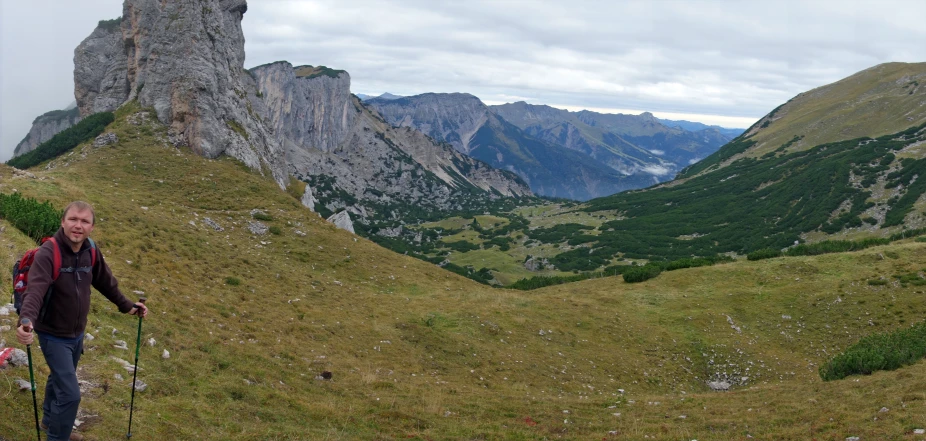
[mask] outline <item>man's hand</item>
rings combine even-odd
[[[146,317],[148,313],[148,308],[141,302],[136,302],[134,307],[127,314],[133,315],[137,315],[141,317]]]
[[[34,338],[31,325],[29,326],[20,325],[17,329],[17,339],[21,344],[26,345],[32,345]]]

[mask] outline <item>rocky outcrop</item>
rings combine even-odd
[[[250,70],[256,80],[270,114],[270,120],[278,140],[282,143],[292,142],[287,148],[307,147],[329,152],[341,144],[352,127],[357,111],[351,103],[350,78],[347,72],[328,69],[324,67],[300,66],[295,68],[288,62],[282,61],[256,67]]]
[[[329,222],[335,225],[337,228],[345,230],[351,233],[355,234],[354,228],[349,213],[346,211],[342,211],[333,215],[326,219]]]
[[[411,97],[391,98],[376,98],[365,102],[373,107],[391,124],[404,127],[413,127],[435,139],[447,142],[459,151],[469,155],[472,151],[471,140],[476,133],[488,120],[488,109],[477,97],[464,93],[453,93],[445,94],[427,93]]]
[[[309,209],[311,211],[315,212],[315,205],[319,202],[314,196],[310,185],[306,185],[301,201],[302,205]]]
[[[190,147],[193,151],[210,158],[227,154],[262,172],[266,168],[282,188],[287,179],[283,149],[260,117],[268,114],[264,102],[256,95],[257,85],[244,68],[244,38],[240,24],[248,4],[243,0],[183,0],[167,2],[152,0],[125,0],[117,31],[114,21],[102,22],[75,52],[75,95],[82,115],[102,110],[111,110],[127,100],[137,100],[142,106],[154,108],[160,121],[169,127],[169,138],[176,145]]]
[[[121,18],[101,21],[94,30],[74,51],[74,67],[75,96],[81,117],[86,117],[94,113],[105,111],[113,111],[125,102],[129,95],[129,83],[127,79],[128,64],[123,41]]]
[[[336,212],[349,212],[357,222],[369,226],[375,224],[391,229],[406,214],[420,209],[437,210],[460,209],[478,199],[489,200],[493,197],[531,195],[528,186],[513,173],[497,170],[458,152],[448,145],[437,143],[420,132],[406,128],[395,129],[374,114],[349,92],[350,78],[346,72],[320,67],[303,66],[295,67],[286,62],[277,62],[252,69],[262,97],[268,104],[269,124],[274,127],[277,140],[284,146],[291,173],[309,184],[302,203],[325,215]],[[480,195],[471,190],[489,192]]]
[[[42,143],[49,140],[56,134],[74,125],[81,120],[77,107],[66,110],[57,110],[46,113],[36,118],[29,132],[19,144],[15,148],[13,157],[20,156],[33,150]]]

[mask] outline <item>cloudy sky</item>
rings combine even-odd
[[[730,127],[745,127],[800,92],[832,82],[879,63],[893,61],[926,62],[926,2],[918,0],[881,1],[734,1],[532,0],[514,1],[320,0],[290,1],[251,0],[243,21],[248,67],[279,60],[344,69],[351,73],[353,93],[410,95],[428,92],[470,92],[490,104],[520,101],[566,108],[625,113],[653,112],[660,117],[698,121]],[[119,17],[122,8],[119,0],[0,0],[0,160],[7,160],[38,114],[67,106],[73,99],[73,49],[93,30],[98,20]]]

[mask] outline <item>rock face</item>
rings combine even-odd
[[[123,34],[121,26],[121,18],[100,21],[97,27],[74,51],[74,65],[75,95],[81,117],[86,117],[94,113],[115,110],[128,99],[130,85],[127,79],[128,62],[123,42]]]
[[[263,171],[265,165],[282,188],[287,178],[283,150],[260,117],[268,114],[263,101],[256,96],[257,85],[244,68],[244,38],[240,24],[248,4],[243,0],[187,0],[164,2],[153,0],[125,0],[121,20],[103,21],[75,52],[75,95],[81,115],[113,109],[128,100],[137,100],[142,106],[154,108],[160,121],[169,127],[169,137],[175,145],[188,146],[197,153],[212,158],[225,154],[239,159],[250,167]]]
[[[258,83],[258,87],[265,99],[270,115],[274,132],[281,143],[292,143],[287,148],[311,147],[327,152],[331,151],[343,141],[353,125],[357,112],[351,103],[350,78],[347,72],[328,69],[324,67],[300,66],[294,68],[289,62],[276,62],[251,69]]]
[[[301,201],[302,205],[306,207],[311,211],[315,212],[315,204],[319,202],[314,196],[310,185],[306,185]]]
[[[471,143],[476,132],[487,122],[489,114],[488,109],[476,96],[463,93],[436,94],[429,93],[411,97],[389,98],[378,98],[366,101],[371,105],[390,123],[402,127],[413,127],[435,139],[449,143],[460,152],[471,155],[475,147]]]
[[[13,154],[14,157],[27,153],[33,150],[42,143],[49,140],[56,134],[72,126],[80,121],[81,117],[76,107],[68,110],[59,110],[48,112],[36,118],[33,122],[32,128],[20,143],[16,147]]]
[[[417,210],[451,210],[483,204],[497,197],[531,195],[528,186],[514,174],[496,169],[462,154],[445,144],[439,144],[421,133],[407,128],[395,129],[368,109],[349,92],[349,75],[345,72],[319,67],[302,66],[294,68],[286,61],[256,67],[251,70],[260,88],[260,94],[268,104],[270,125],[274,127],[278,142],[285,147],[290,173],[310,185],[303,197],[303,204],[326,216],[345,210],[371,234],[380,228],[394,228],[403,217]]]

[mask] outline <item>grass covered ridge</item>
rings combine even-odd
[[[52,162],[50,170],[34,170],[39,179],[11,179],[9,169],[0,169],[0,193],[20,192],[59,207],[76,198],[95,203],[99,223],[93,235],[128,295],[144,291],[154,314],[145,320],[143,340],[156,338],[156,347],[142,347],[139,376],[150,388],[136,396],[133,431],[150,439],[254,440],[375,439],[586,439],[727,440],[751,436],[757,439],[898,439],[926,420],[926,363],[847,381],[822,382],[817,367],[867,335],[908,327],[924,317],[923,288],[912,283],[869,286],[866,280],[917,271],[926,257],[926,245],[912,240],[859,252],[745,262],[667,272],[645,283],[627,284],[611,277],[523,292],[485,287],[424,262],[394,253],[329,225],[271,182],[232,159],[209,160],[165,145],[163,127],[130,125],[122,113],[111,127],[121,142],[99,149],[86,148]],[[113,339],[132,340],[138,323],[96,296],[87,329],[98,338],[87,344],[80,376],[91,385],[80,406],[88,418],[81,431],[92,440],[124,437],[131,380],[115,380],[114,373],[127,374],[112,357],[130,360],[130,352],[111,347]],[[0,409],[0,432],[5,439],[28,439],[32,436],[30,395],[9,390]],[[0,245],[13,249],[0,257],[0,265],[11,266],[13,257],[33,245],[31,240],[4,222]],[[254,207],[268,212],[281,235],[252,236],[246,229]],[[711,392],[705,383],[725,372],[735,384],[731,393]],[[39,356],[35,366],[40,389],[48,370]],[[7,380],[29,374],[19,368],[0,371]],[[218,232],[203,222],[208,217],[225,229]],[[331,381],[314,378],[324,370],[333,373]],[[9,291],[9,279],[0,277],[0,289]],[[163,349],[171,351],[171,359],[159,358]]]

